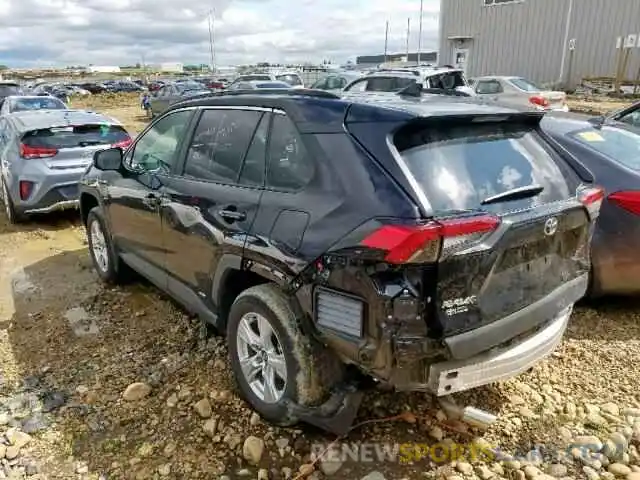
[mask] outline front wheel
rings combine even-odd
[[[90,254],[94,268],[102,280],[107,283],[121,283],[124,279],[124,274],[125,270],[124,265],[115,252],[108,229],[100,207],[94,207],[88,214],[86,227]]]
[[[227,327],[227,335],[231,365],[242,397],[265,419],[277,425],[288,426],[298,422],[288,407],[291,402],[306,406],[319,404],[327,397],[330,386],[341,379],[341,366],[300,330],[289,301],[276,285],[266,284],[250,288],[239,295],[231,307]]]

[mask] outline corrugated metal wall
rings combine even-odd
[[[483,0],[441,0],[441,13],[440,63],[452,63],[456,45],[470,49],[466,72],[471,76],[494,74],[511,75],[521,75],[540,82],[566,81],[569,74],[573,84],[588,76],[614,76],[616,68],[616,38],[628,34],[640,34],[640,0],[573,0],[568,39],[576,38],[576,47],[572,58],[567,51],[563,78],[560,78],[562,59],[570,0],[527,0],[499,5],[485,6]],[[634,78],[640,63],[640,48],[634,48],[631,54],[626,77]],[[449,38],[467,36],[470,40],[456,41]]]

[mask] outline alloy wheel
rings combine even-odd
[[[103,272],[107,272],[109,267],[109,261],[108,250],[103,230],[99,222],[94,220],[91,224],[90,230],[91,240],[91,251],[98,267]]]
[[[267,318],[255,312],[251,312],[244,315],[238,324],[237,337],[237,349],[240,366],[245,380],[253,392],[262,402],[270,404],[278,402],[284,394],[287,384],[287,374],[286,361],[281,343],[276,332]]]

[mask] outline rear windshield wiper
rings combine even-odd
[[[528,186],[520,187],[509,190],[482,200],[481,205],[487,205],[504,201],[510,201],[533,197],[541,193],[544,189],[544,187],[539,185],[530,185]]]

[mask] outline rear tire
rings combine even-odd
[[[26,216],[17,212],[14,205],[12,201],[7,187],[4,181],[5,180],[1,180],[1,198],[3,203],[5,214],[7,218],[9,223],[14,225],[20,223],[24,222],[26,220]]]
[[[96,272],[104,283],[115,284],[123,283],[127,278],[125,265],[116,253],[112,242],[111,235],[106,225],[101,207],[95,207],[89,211],[87,218],[86,229],[90,255]]]
[[[247,289],[238,296],[231,307],[227,324],[227,336],[231,365],[241,396],[264,418],[275,425],[290,426],[298,421],[289,408],[291,402],[305,406],[318,405],[328,396],[330,387],[342,379],[342,365],[328,352],[323,350],[301,331],[288,299],[275,284],[264,284]]]

